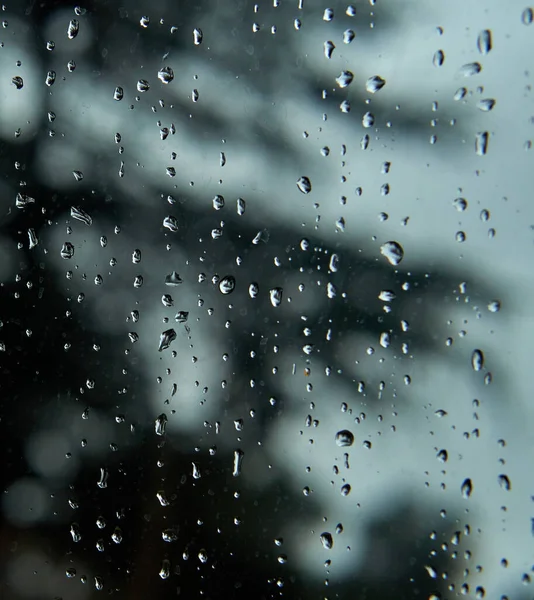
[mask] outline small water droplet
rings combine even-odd
[[[398,242],[394,241],[388,241],[380,247],[380,251],[382,255],[386,258],[391,265],[396,266],[400,264],[403,259],[404,255],[404,251],[402,247]]]
[[[448,458],[448,453],[444,448],[437,453],[437,457],[439,461],[444,463],[447,462]]]
[[[456,198],[453,202],[453,205],[456,209],[459,212],[463,212],[467,209],[468,205],[468,201],[464,198],[458,197],[460,198]]]
[[[490,302],[489,302],[487,307],[490,312],[495,313],[500,311],[501,307],[501,302],[498,300],[494,300]]]
[[[333,20],[334,16],[334,10],[331,8],[326,8],[324,11],[323,16],[323,20],[329,22]]]
[[[168,286],[177,286],[183,283],[183,281],[179,275],[176,271],[172,271],[171,273],[166,275],[165,280],[165,284]]]

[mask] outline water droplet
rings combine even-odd
[[[491,98],[486,98],[488,99],[483,99],[478,102],[477,104],[477,108],[482,111],[484,112],[488,112],[492,110],[495,106],[496,104],[496,100]]]
[[[331,255],[329,263],[329,270],[332,272],[338,272],[340,260],[338,254],[335,253]]]
[[[350,484],[343,484],[341,488],[341,495],[346,497],[347,496],[349,495],[351,491],[351,487]]]
[[[225,202],[224,197],[220,195],[216,195],[213,199],[212,204],[214,209],[216,210],[220,210],[225,207]]]
[[[366,90],[370,93],[375,93],[382,89],[386,84],[386,80],[381,77],[377,75],[372,77],[367,80],[366,85]]]
[[[526,7],[523,11],[521,15],[521,20],[524,25],[531,25],[534,19],[534,10],[530,7]]]
[[[168,66],[163,66],[158,72],[158,77],[161,82],[165,84],[169,84],[174,78],[174,72],[172,68]]]
[[[35,229],[31,228],[29,228],[27,234],[28,232],[29,244],[29,248],[30,250],[37,246],[39,242],[39,240],[35,231]]]
[[[150,89],[150,85],[148,81],[144,79],[140,79],[137,83],[137,90],[140,92],[146,92]]]
[[[169,294],[164,294],[161,299],[162,303],[165,307],[172,307],[174,304],[174,302],[172,298]]]
[[[139,264],[141,261],[141,250],[139,249],[135,249],[132,254],[132,263],[135,264]]]
[[[189,312],[185,311],[179,311],[175,316],[175,321],[180,323],[184,323],[187,322],[188,318]]]
[[[327,59],[331,59],[335,48],[335,44],[331,41],[325,41],[324,44],[324,52],[325,56]]]
[[[351,71],[345,70],[340,73],[340,74],[335,80],[339,87],[341,88],[345,88],[349,86],[353,80],[354,79],[354,75]]]
[[[77,170],[75,170],[74,172],[73,170],[73,175],[76,181],[79,182],[83,180],[84,176],[82,172]]]
[[[164,436],[166,427],[168,420],[166,414],[162,413],[156,418],[155,423],[155,431],[156,435],[160,436]]]
[[[107,488],[107,482],[109,477],[109,473],[107,469],[105,468],[100,468],[100,477],[98,481],[97,482],[98,487],[102,489]]]
[[[379,343],[383,348],[387,348],[390,346],[391,342],[390,334],[387,332],[383,332],[382,334],[381,332],[379,339]]]
[[[471,495],[473,491],[473,486],[472,482],[470,478],[466,478],[463,482],[461,486],[461,492],[464,499],[468,499]]]
[[[177,337],[177,335],[174,329],[170,329],[161,333],[159,343],[158,351],[162,351],[169,348],[171,344]]]
[[[178,224],[178,220],[173,216],[168,216],[164,218],[163,222],[163,226],[173,233],[177,232],[179,228]]]
[[[374,115],[370,112],[367,112],[363,115],[362,120],[362,126],[365,128],[369,128],[373,126],[375,121],[375,119]]]
[[[398,242],[394,241],[388,241],[380,247],[380,251],[382,255],[386,258],[391,265],[396,266],[400,264],[403,259],[404,255],[404,251],[402,247]]]
[[[502,474],[498,476],[498,481],[501,488],[507,491],[511,491],[511,484],[510,480],[507,475],[503,474]]]
[[[467,63],[463,65],[460,69],[460,75],[463,75],[465,77],[470,77],[480,73],[482,70],[481,64],[477,62]]]
[[[77,543],[81,541],[82,537],[79,526],[77,523],[72,523],[70,529],[70,533],[72,537],[73,542]]]
[[[275,287],[269,291],[270,299],[271,303],[273,307],[278,307],[281,305],[283,296],[283,289],[280,287]]]
[[[235,277],[231,275],[227,275],[220,280],[219,285],[219,289],[222,294],[227,295],[233,292],[235,288],[236,284]]]
[[[341,430],[336,434],[335,439],[336,445],[339,447],[345,447],[352,446],[354,442],[354,435],[348,430]]]
[[[312,188],[312,185],[310,179],[306,176],[301,176],[297,181],[296,183],[298,188],[303,194],[307,194],[311,192]]]
[[[433,65],[436,67],[441,67],[444,63],[445,59],[445,55],[444,51],[440,49],[435,52],[433,56]]]
[[[343,41],[345,44],[349,44],[354,40],[355,36],[355,32],[351,29],[348,29],[343,32]]]
[[[475,349],[472,354],[471,358],[471,362],[473,370],[479,372],[477,371],[481,371],[484,366],[484,355],[481,349]]]
[[[254,282],[252,282],[249,286],[249,290],[248,288],[250,298],[254,299],[258,297],[259,291],[259,287],[258,283]]]
[[[147,16],[142,16],[140,20],[140,26],[144,28],[147,28],[150,22],[150,18]]]
[[[197,479],[201,478],[201,474],[199,469],[197,465],[194,463],[192,463],[192,475],[194,479]]]
[[[480,132],[476,134],[475,139],[475,151],[478,156],[483,156],[487,153],[489,141],[489,132]]]
[[[501,307],[501,302],[498,300],[494,300],[489,303],[487,307],[490,312],[495,313],[500,311]]]
[[[260,242],[267,243],[270,237],[269,231],[267,229],[263,229],[257,233],[252,242],[254,245],[258,245]]]
[[[23,78],[19,76],[14,76],[12,79],[12,83],[16,88],[18,90],[22,89],[22,88],[24,84],[23,82]]]
[[[389,290],[383,290],[379,292],[378,298],[381,300],[385,302],[389,302],[393,301],[396,297],[396,295],[393,291]]]
[[[60,254],[62,259],[71,259],[74,255],[75,250],[73,244],[69,242],[65,242],[62,247]]]
[[[320,535],[320,540],[322,545],[324,549],[328,550],[332,549],[334,543],[332,535],[328,532],[325,532]]]
[[[468,201],[464,198],[458,197],[460,198],[456,198],[453,202],[453,205],[456,209],[458,212],[462,212],[466,210],[468,205]]]
[[[480,32],[477,39],[477,46],[480,54],[484,55],[489,53],[492,49],[492,35],[491,31],[486,29],[481,31]]]
[[[203,39],[203,33],[201,29],[197,28],[195,28],[193,32],[193,37],[194,45],[198,46],[202,43]]]
[[[233,477],[237,477],[241,474],[242,464],[244,456],[244,452],[242,450],[238,449],[234,451],[233,466]]]
[[[92,225],[93,220],[91,216],[83,210],[81,208],[72,206],[70,211],[71,217],[77,220],[82,222],[88,226]]]
[[[161,579],[165,580],[169,578],[171,574],[171,564],[169,560],[170,559],[163,559],[162,562],[161,569],[160,567],[159,575]]]
[[[56,77],[56,72],[52,70],[48,71],[45,81],[45,84],[50,87],[51,86],[55,83]]]
[[[237,201],[237,213],[240,217],[241,216],[245,213],[246,206],[246,203],[244,199],[240,198],[238,198]]]
[[[439,461],[444,463],[447,462],[448,458],[448,453],[444,448],[437,453],[437,457]]]
[[[333,20],[334,16],[334,10],[331,8],[326,8],[324,11],[323,16],[323,20],[329,22]]]
[[[165,284],[168,286],[177,286],[183,283],[183,281],[179,275],[176,271],[172,271],[171,273],[166,275],[165,280]]]
[[[113,97],[115,101],[120,101],[123,99],[124,95],[124,91],[122,87],[118,86],[117,86],[114,91]]]
[[[72,40],[73,39],[78,35],[79,31],[79,21],[76,19],[72,19],[69,23],[67,30],[67,34],[68,38]]]

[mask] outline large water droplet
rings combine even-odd
[[[524,25],[531,25],[534,20],[534,10],[530,7],[526,7],[523,11],[521,15],[521,20]]]
[[[73,39],[78,35],[79,31],[79,21],[76,19],[72,19],[69,23],[67,30],[67,35],[69,39]]]
[[[165,284],[168,286],[177,286],[183,283],[183,281],[179,274],[175,271],[170,272],[172,273],[166,275],[165,280]]]
[[[335,44],[331,41],[325,41],[324,44],[324,52],[325,56],[327,59],[331,59],[335,48]]]
[[[296,183],[298,188],[303,194],[307,194],[311,192],[312,188],[312,185],[310,179],[306,176],[301,176],[297,181]]]
[[[249,290],[248,288],[250,298],[254,299],[258,297],[259,291],[259,287],[258,283],[254,282],[252,282],[249,286]]]
[[[92,225],[93,220],[91,216],[86,212],[80,208],[72,206],[71,209],[71,217],[79,221],[80,221],[89,226]]]
[[[501,488],[507,491],[511,491],[511,484],[510,480],[508,476],[504,474],[502,474],[498,476],[498,481]]]
[[[323,547],[323,548],[328,550],[332,549],[334,543],[332,535],[328,532],[325,532],[320,535],[320,540]]]
[[[283,296],[283,289],[280,287],[275,287],[269,291],[270,299],[271,303],[273,307],[278,307],[281,305]]]
[[[219,289],[222,294],[227,295],[233,292],[235,288],[236,284],[235,277],[231,275],[227,275],[220,280],[219,285]]]
[[[477,104],[477,108],[482,111],[484,112],[488,112],[492,110],[495,106],[496,104],[496,100],[491,98],[486,98],[488,99],[483,99],[478,102]]]
[[[65,242],[62,247],[60,254],[62,259],[71,259],[74,255],[75,250],[73,244],[69,242]]]
[[[335,437],[336,446],[341,447],[345,447],[352,446],[354,442],[354,436],[351,431],[347,430],[339,430]]]
[[[174,72],[172,68],[168,66],[165,66],[160,69],[158,73],[158,77],[161,82],[165,84],[167,84],[171,82],[174,78]]]
[[[159,342],[158,351],[162,351],[169,348],[171,344],[177,337],[177,335],[174,329],[170,329],[161,333]]]
[[[202,43],[203,39],[203,33],[201,29],[196,27],[193,31],[193,40],[194,44],[198,46]]]
[[[148,81],[144,79],[140,79],[137,83],[137,90],[140,92],[146,92],[150,89],[150,85]]]
[[[486,132],[480,132],[476,134],[475,139],[475,151],[478,156],[483,156],[487,153],[489,141],[489,132],[485,131]]]
[[[482,69],[481,63],[476,62],[468,63],[463,65],[460,69],[460,74],[466,77],[470,77],[480,73]]]
[[[386,258],[391,265],[396,266],[400,264],[403,259],[404,255],[404,251],[402,247],[398,242],[394,241],[388,241],[380,247],[380,251],[382,255]]]
[[[165,433],[166,426],[168,420],[166,414],[162,413],[156,418],[155,423],[155,433],[159,436],[163,436]]]
[[[381,77],[377,75],[372,77],[367,80],[366,85],[366,90],[370,93],[375,93],[382,89],[386,85],[386,80]]]
[[[445,60],[445,56],[444,51],[440,49],[435,52],[433,56],[433,65],[436,67],[440,67],[444,64]]]
[[[124,95],[124,91],[122,87],[121,86],[117,86],[114,91],[113,97],[115,101],[120,101],[123,99]]]
[[[238,449],[234,451],[233,466],[233,477],[237,477],[241,474],[242,464],[244,456],[244,452],[242,450]]]
[[[173,233],[177,232],[179,228],[178,224],[178,220],[173,216],[167,216],[163,221],[163,226],[168,229]]]

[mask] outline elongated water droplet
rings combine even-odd
[[[375,118],[373,114],[372,113],[368,111],[363,115],[362,120],[362,126],[365,128],[369,128],[373,126],[375,122]]]
[[[72,218],[82,222],[88,226],[92,225],[93,220],[91,216],[86,212],[80,208],[72,206],[70,214]]]
[[[30,250],[37,246],[39,242],[39,240],[36,233],[34,228],[29,228],[28,231],[29,244],[29,248]]]
[[[342,485],[341,490],[341,495],[345,497],[349,495],[351,491],[351,487],[349,483]]]
[[[334,542],[331,533],[327,532],[323,532],[320,536],[320,540],[322,545],[324,549],[329,550],[333,548]]]
[[[141,261],[141,257],[142,257],[140,249],[135,249],[132,254],[132,263],[135,264],[139,264]]]
[[[487,153],[489,141],[489,132],[485,131],[486,132],[480,132],[476,134],[475,139],[475,151],[478,156],[483,156]]]
[[[391,265],[396,266],[400,264],[403,259],[404,255],[404,251],[402,247],[398,242],[394,241],[388,241],[380,247],[380,251],[382,255],[386,258]]]
[[[271,303],[273,307],[278,307],[281,305],[283,296],[283,289],[280,287],[275,287],[269,291],[270,299]]]
[[[473,491],[473,486],[472,482],[470,478],[466,478],[463,482],[461,486],[461,491],[463,498],[468,499],[471,495]]]
[[[102,489],[107,488],[107,484],[109,476],[109,471],[105,468],[100,468],[100,477],[98,481],[97,482],[98,487]]]
[[[124,91],[122,87],[121,86],[117,86],[114,91],[113,97],[115,101],[120,101],[123,99],[124,95]]]
[[[489,53],[492,49],[492,34],[490,30],[486,29],[481,31],[480,32],[477,38],[477,46],[480,54],[485,55]]]
[[[343,41],[345,44],[349,44],[354,40],[355,36],[355,32],[351,29],[348,29],[343,32]]]
[[[73,39],[78,35],[79,31],[79,21],[76,19],[72,19],[69,23],[67,30],[67,35],[69,39]]]
[[[460,74],[466,77],[470,77],[480,73],[482,70],[481,64],[477,62],[469,63],[463,65],[460,70]]]
[[[193,32],[193,38],[194,44],[198,46],[202,43],[203,39],[203,33],[201,29],[199,28],[195,28]]]
[[[393,291],[387,290],[383,290],[379,293],[378,298],[381,300],[385,302],[389,302],[393,301],[396,297],[396,295]]]
[[[244,456],[244,452],[242,450],[238,449],[234,451],[233,466],[233,477],[237,477],[241,474],[242,464]]]
[[[329,263],[329,270],[332,272],[338,272],[340,260],[338,254],[335,253],[331,255]]]
[[[484,355],[481,349],[475,349],[472,354],[471,361],[472,366],[473,370],[478,372],[482,370],[484,366]]]
[[[455,93],[453,97],[454,101],[459,101],[465,98],[467,94],[467,89],[464,87],[460,87]]]
[[[484,112],[488,112],[492,110],[495,106],[496,104],[496,100],[491,98],[486,98],[488,99],[483,99],[478,102],[477,104],[477,108],[482,111]]]
[[[51,86],[55,83],[56,77],[56,72],[52,70],[48,71],[45,81],[45,84],[50,87]]]
[[[447,462],[448,458],[448,454],[446,450],[444,448],[437,453],[437,457],[439,461],[444,463]]]
[[[366,90],[370,93],[375,93],[382,89],[386,84],[386,80],[381,77],[377,75],[372,77],[367,80],[366,85]]]
[[[348,430],[341,430],[336,433],[335,440],[337,447],[345,447],[352,446],[354,442],[354,435]]]
[[[220,210],[225,207],[225,202],[224,197],[220,195],[216,195],[213,199],[212,202],[213,208],[216,210]]]
[[[168,421],[167,417],[165,413],[162,413],[156,418],[155,423],[155,433],[159,436],[163,436],[165,433],[166,426]]]
[[[312,185],[310,179],[306,176],[301,176],[297,181],[296,183],[298,188],[303,194],[307,194],[311,192],[312,188]]]
[[[235,288],[236,284],[235,277],[231,275],[227,275],[220,280],[219,285],[219,289],[222,294],[227,295],[233,292]]]
[[[241,216],[245,213],[246,207],[246,203],[244,199],[240,198],[238,198],[237,201],[237,213],[240,217]]]
[[[169,329],[161,333],[159,342],[158,351],[162,351],[169,348],[171,344],[177,337],[177,335],[174,329]]]
[[[169,578],[171,574],[171,564],[169,559],[163,559],[162,562],[161,569],[160,567],[159,575],[161,579],[165,580]]]
[[[436,67],[440,67],[444,64],[445,60],[445,56],[444,51],[440,49],[435,52],[433,56],[433,65]]]
[[[165,84],[169,84],[174,78],[174,72],[172,68],[168,66],[163,66],[158,72],[158,77],[161,82]]]
[[[194,463],[192,463],[192,475],[194,479],[197,479],[201,478],[201,474],[199,469],[197,465]]]
[[[335,44],[331,41],[327,41],[325,42],[324,43],[324,52],[325,56],[327,59],[331,59],[335,48]]]
[[[259,291],[259,287],[258,283],[254,282],[252,282],[249,286],[249,294],[250,298],[254,299],[258,297]]]
[[[79,525],[76,523],[72,523],[70,529],[70,533],[72,537],[73,542],[77,543],[81,541],[82,537]]]
[[[530,7],[524,9],[521,15],[521,20],[524,25],[531,25],[534,20],[534,10]]]

